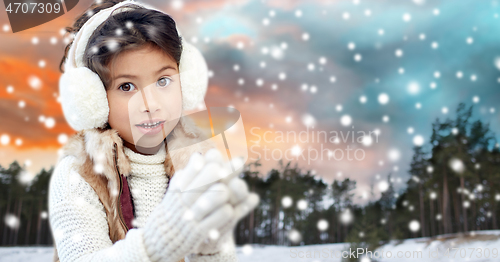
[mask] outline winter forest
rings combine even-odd
[[[473,118],[473,108],[462,103],[457,107],[455,118],[438,119],[430,126],[432,134],[427,145],[415,146],[411,164],[407,168],[408,179],[404,190],[396,191],[390,174],[386,174],[387,179],[381,179],[372,184],[371,201],[363,205],[355,204],[356,181],[348,178],[327,183],[309,171],[301,169],[296,163],[279,161],[279,168],[264,174],[259,172],[260,161],[248,163],[241,176],[246,180],[251,191],[257,192],[261,199],[259,206],[239,223],[234,234],[238,245],[250,244],[281,245],[288,246],[348,242],[353,246],[374,249],[390,240],[433,236],[454,233],[494,229],[498,228],[500,193],[499,176],[500,150],[488,123]],[[29,246],[38,245],[49,246],[53,244],[47,217],[47,202],[48,184],[52,170],[43,170],[29,183],[23,180],[23,167],[16,162],[7,167],[0,167],[0,214],[4,221],[0,225],[0,242],[2,246]],[[379,198],[374,197],[373,187],[377,187],[382,193]]]

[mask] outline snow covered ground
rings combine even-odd
[[[429,261],[434,262],[457,261],[472,261],[476,262],[491,261],[500,261],[500,230],[489,230],[487,231],[478,231],[468,235],[444,235],[430,239],[428,238],[419,238],[406,240],[400,243],[393,242],[378,249],[386,256],[375,260],[380,262],[391,261],[399,261],[403,262],[410,261]],[[391,252],[392,258],[387,258],[388,251]]]
[[[471,235],[445,235],[432,238],[418,238],[401,241],[394,241],[377,249],[378,253],[373,253],[372,259],[363,258],[360,262],[385,262],[389,261],[400,262],[415,261],[438,262],[445,262],[452,261],[457,262],[466,261],[479,262],[500,261],[500,230],[493,231],[481,231]],[[322,262],[341,262],[341,253],[349,246],[345,244],[324,244],[295,247],[248,245],[237,249],[239,260],[243,262],[283,262],[287,261]],[[53,253],[53,247],[0,247],[0,262],[14,262],[51,261]],[[347,252],[342,255],[347,256]],[[365,257],[361,254],[360,258]]]
[[[0,262],[21,262],[42,261],[52,261],[53,253],[53,247],[0,247]]]

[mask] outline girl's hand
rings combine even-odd
[[[229,197],[228,201],[234,209],[234,213],[230,220],[221,227],[217,229],[212,229],[209,233],[209,237],[201,244],[196,253],[190,256],[190,260],[196,261],[196,256],[203,255],[211,255],[219,253],[230,255],[229,253],[234,252],[234,242],[232,234],[236,225],[241,219],[247,215],[258,205],[259,199],[258,195],[254,193],[249,193],[247,183],[238,176],[243,166],[242,160],[237,158],[228,163],[223,163],[222,156],[219,151],[215,149],[210,149],[205,155],[205,165],[217,165],[220,169],[218,170],[212,169],[213,172],[219,172],[223,175],[214,175],[214,177],[223,177],[221,181],[226,184],[229,190]],[[234,167],[240,169],[232,172]]]
[[[175,262],[181,259],[186,255],[195,251],[212,230],[221,231],[235,217],[234,208],[229,203],[230,191],[227,185],[223,183],[214,183],[193,187],[192,183],[198,185],[206,179],[211,180],[220,174],[212,171],[217,169],[217,165],[209,164],[205,165],[204,157],[198,154],[193,154],[185,168],[179,171],[173,176],[166,194],[162,201],[151,214],[144,228],[144,242],[148,255],[152,261],[160,261]]]

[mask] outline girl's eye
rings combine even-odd
[[[161,77],[163,78],[160,78],[157,82],[160,87],[164,87],[170,84],[171,81],[172,83],[172,80],[171,79],[166,77]]]
[[[131,83],[126,83],[122,85],[118,88],[120,89],[126,92],[127,92],[131,91],[135,89],[135,86]]]

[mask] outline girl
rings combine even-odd
[[[62,108],[66,119],[72,128],[78,131],[66,144],[50,182],[49,197],[49,216],[56,247],[55,261],[190,261],[237,261],[232,233],[237,222],[258,204],[257,194],[249,193],[244,181],[236,177],[227,176],[230,166],[194,123],[182,115],[183,111],[191,109],[204,98],[208,81],[206,64],[200,52],[181,38],[171,17],[160,11],[136,2],[107,1],[94,4],[67,30],[76,34],[72,43],[67,46],[61,65],[65,67],[59,83]]]

